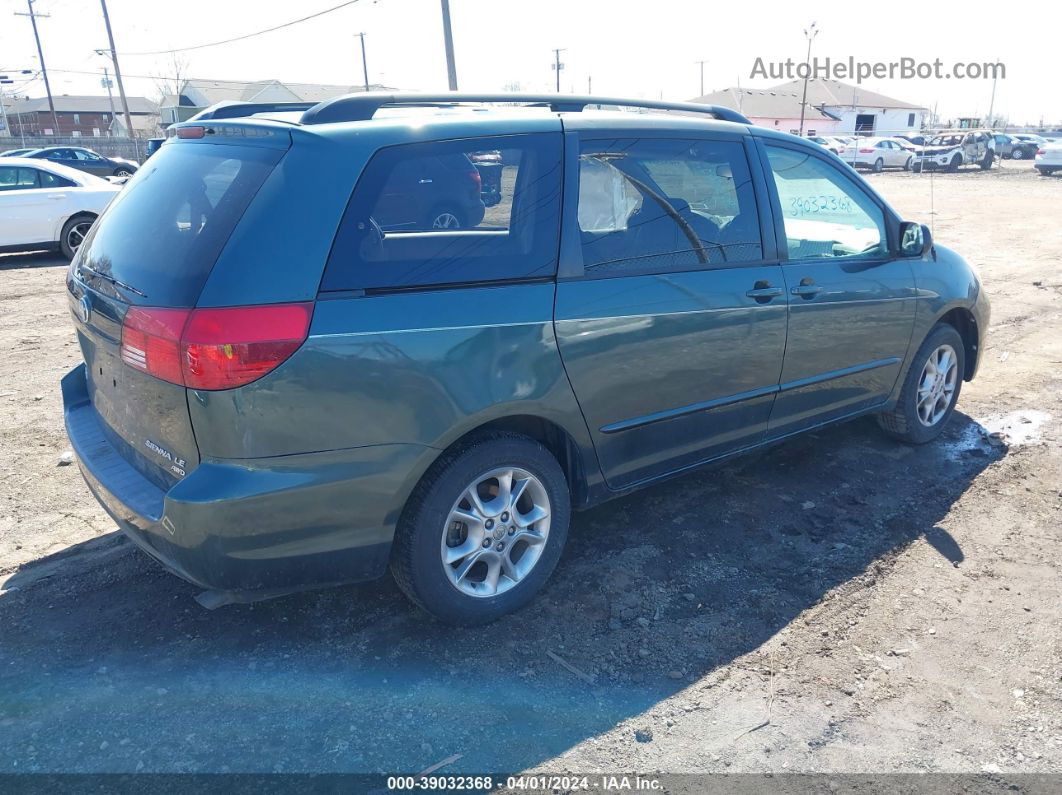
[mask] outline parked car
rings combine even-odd
[[[164,138],[151,138],[146,141],[145,150],[145,159],[148,158],[157,151],[165,143],[166,139]]]
[[[51,162],[12,156],[0,162],[0,250],[13,251],[37,248],[57,248],[68,258],[74,255],[92,224],[120,188],[98,177]]]
[[[926,136],[919,134],[901,134],[894,137],[908,142],[915,147],[924,146],[927,140]]]
[[[130,176],[137,171],[138,165],[133,161],[121,158],[111,158],[105,157],[89,149],[78,147],[57,146],[36,149],[23,155],[26,157],[42,159],[103,177],[109,176],[124,177]]]
[[[973,130],[938,135],[931,139],[926,146],[918,148],[912,166],[917,172],[926,169],[940,169],[948,171],[957,171],[962,165],[976,165],[985,170],[991,168],[995,155],[995,144],[992,131],[984,130]]]
[[[857,168],[869,168],[875,172],[879,172],[886,168],[900,168],[904,170],[909,170],[914,160],[914,156],[912,152],[905,148],[904,143],[891,138],[875,137],[860,138],[846,147],[840,156],[844,161]]]
[[[1033,158],[1041,144],[1036,141],[1025,139],[1016,135],[1010,135],[1003,133],[998,133],[993,136],[995,153],[1001,159],[1013,159],[1017,160]]]
[[[921,444],[937,437],[953,412],[962,384],[976,374],[991,313],[977,274],[960,255],[933,242],[928,226],[902,220],[868,183],[815,143],[752,125],[734,110],[704,105],[552,95],[458,95],[396,95],[361,93],[321,102],[290,123],[270,119],[253,103],[243,118],[230,102],[177,125],[175,137],[147,161],[97,223],[70,267],[67,298],[84,360],[61,381],[67,431],[88,486],[131,540],[171,570],[205,590],[199,601],[211,606],[392,573],[410,599],[444,621],[477,625],[523,606],[543,586],[561,556],[573,509],[584,509],[673,475],[842,420],[873,414],[895,438]],[[482,225],[384,227],[396,173],[406,186],[466,168],[474,152],[501,150],[503,198]],[[588,110],[597,104],[686,111],[685,115]],[[374,118],[380,108],[405,104],[411,113]],[[525,113],[481,103],[527,104]]]
[[[0,153],[0,157],[13,157],[24,156],[25,154],[34,150],[30,148],[25,148],[21,149],[16,149],[10,150]]]
[[[1041,175],[1049,176],[1058,171],[1062,171],[1062,141],[1055,143],[1046,143],[1036,152],[1034,165]]]
[[[454,229],[475,227],[483,220],[485,207],[482,196],[482,176],[471,158],[475,153],[459,153],[449,154],[430,154],[419,160],[406,160],[392,171],[382,194],[373,219],[385,230]]]
[[[840,155],[845,147],[843,144],[834,139],[824,136],[807,136],[808,140],[818,144],[834,154]]]

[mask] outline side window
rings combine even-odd
[[[18,173],[20,169],[13,167],[0,167],[0,191],[15,190],[19,188],[19,177]]]
[[[44,188],[55,188],[76,187],[76,183],[68,179],[53,174],[49,172],[39,171],[37,172],[40,182],[40,186]]]
[[[18,189],[32,189],[41,187],[39,177],[40,172],[35,169],[27,168],[20,168],[18,176]]]
[[[645,138],[583,141],[580,149],[578,217],[586,275],[657,273],[688,270],[763,259],[758,214],[746,157],[741,142]]]
[[[807,153],[768,145],[767,150],[781,205],[790,260],[850,257],[884,257],[888,250],[883,211],[846,175],[836,167]]]
[[[545,277],[555,274],[559,233],[562,160],[561,133],[547,133],[420,143],[388,147],[377,152],[362,172],[339,228],[321,286],[321,290],[384,289]]]

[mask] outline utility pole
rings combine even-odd
[[[109,78],[109,74],[107,68],[103,67],[104,77],[101,83],[107,90],[110,110],[110,115],[112,125],[116,116],[113,98],[112,89],[113,81]]]
[[[53,118],[54,134],[60,135],[58,120],[47,74],[43,51],[36,22],[37,17],[48,18],[49,14],[36,13],[33,8],[34,0],[27,0],[28,13],[15,12],[18,16],[27,16],[30,18],[35,39],[43,78],[45,85],[50,111]]]
[[[992,127],[993,125],[994,102],[995,98],[998,75],[998,67],[994,72],[991,96],[988,116],[986,120],[986,127]],[[997,67],[999,62],[997,57]]]
[[[139,159],[139,145],[136,139],[120,69],[107,7],[106,0],[100,0],[107,33],[111,56],[115,71],[121,101],[126,122],[128,136],[132,139]]]
[[[699,96],[702,97],[705,95],[704,86],[704,66],[707,61],[705,60],[700,60],[695,62],[699,65],[700,69],[700,92]]]
[[[364,88],[365,92],[369,92],[370,86],[367,68],[367,63],[365,45],[365,32],[361,32],[356,35],[360,38],[364,80]]]
[[[447,66],[449,91],[457,91],[458,87],[450,15],[449,0],[441,0],[441,4],[443,23],[444,43]]]
[[[4,137],[13,137],[8,121],[8,118],[4,101],[4,84],[13,84],[14,80],[10,78],[5,74],[0,74],[0,118],[2,118],[4,133]]]
[[[553,65],[553,68],[556,73],[556,92],[560,93],[561,72],[564,68],[564,64],[560,60],[560,53],[566,49],[564,48],[554,48],[555,57],[555,61]]]
[[[807,70],[804,79],[799,132],[799,136],[803,137],[804,128],[807,90],[807,86],[811,71],[810,55],[813,39],[817,36],[819,31],[814,21],[810,27],[804,30],[804,34],[808,41],[808,45],[806,63]]]

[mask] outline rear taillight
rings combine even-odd
[[[477,187],[481,187],[482,183],[482,178],[480,173],[478,169],[474,169],[468,174]]]
[[[1039,148],[1036,153],[1037,156],[1042,156],[1046,154],[1046,150],[1043,148]]]
[[[858,149],[859,153],[864,154],[871,154],[875,151],[874,150],[869,148],[864,148],[866,149]]]
[[[313,303],[241,307],[189,309],[133,308],[128,311],[123,324],[121,358],[127,365],[169,382],[200,390],[221,390],[242,386],[265,375],[291,356],[307,338]]]

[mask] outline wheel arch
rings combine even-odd
[[[979,337],[976,317],[970,310],[964,307],[954,307],[941,315],[935,325],[944,324],[951,325],[959,334],[963,342],[965,360],[963,378],[966,382],[972,380],[978,356],[978,343]]]
[[[87,210],[79,210],[62,217],[58,219],[54,234],[54,240],[61,243],[63,230],[69,221],[79,217],[90,218],[94,220],[98,218],[100,213]]]
[[[586,454],[570,432],[553,420],[534,414],[513,414],[486,420],[465,431],[439,451],[438,457],[467,445],[473,439],[489,432],[506,432],[519,434],[539,442],[553,455],[564,472],[570,488],[573,508],[587,503],[589,498],[589,475],[591,463],[586,460]]]

